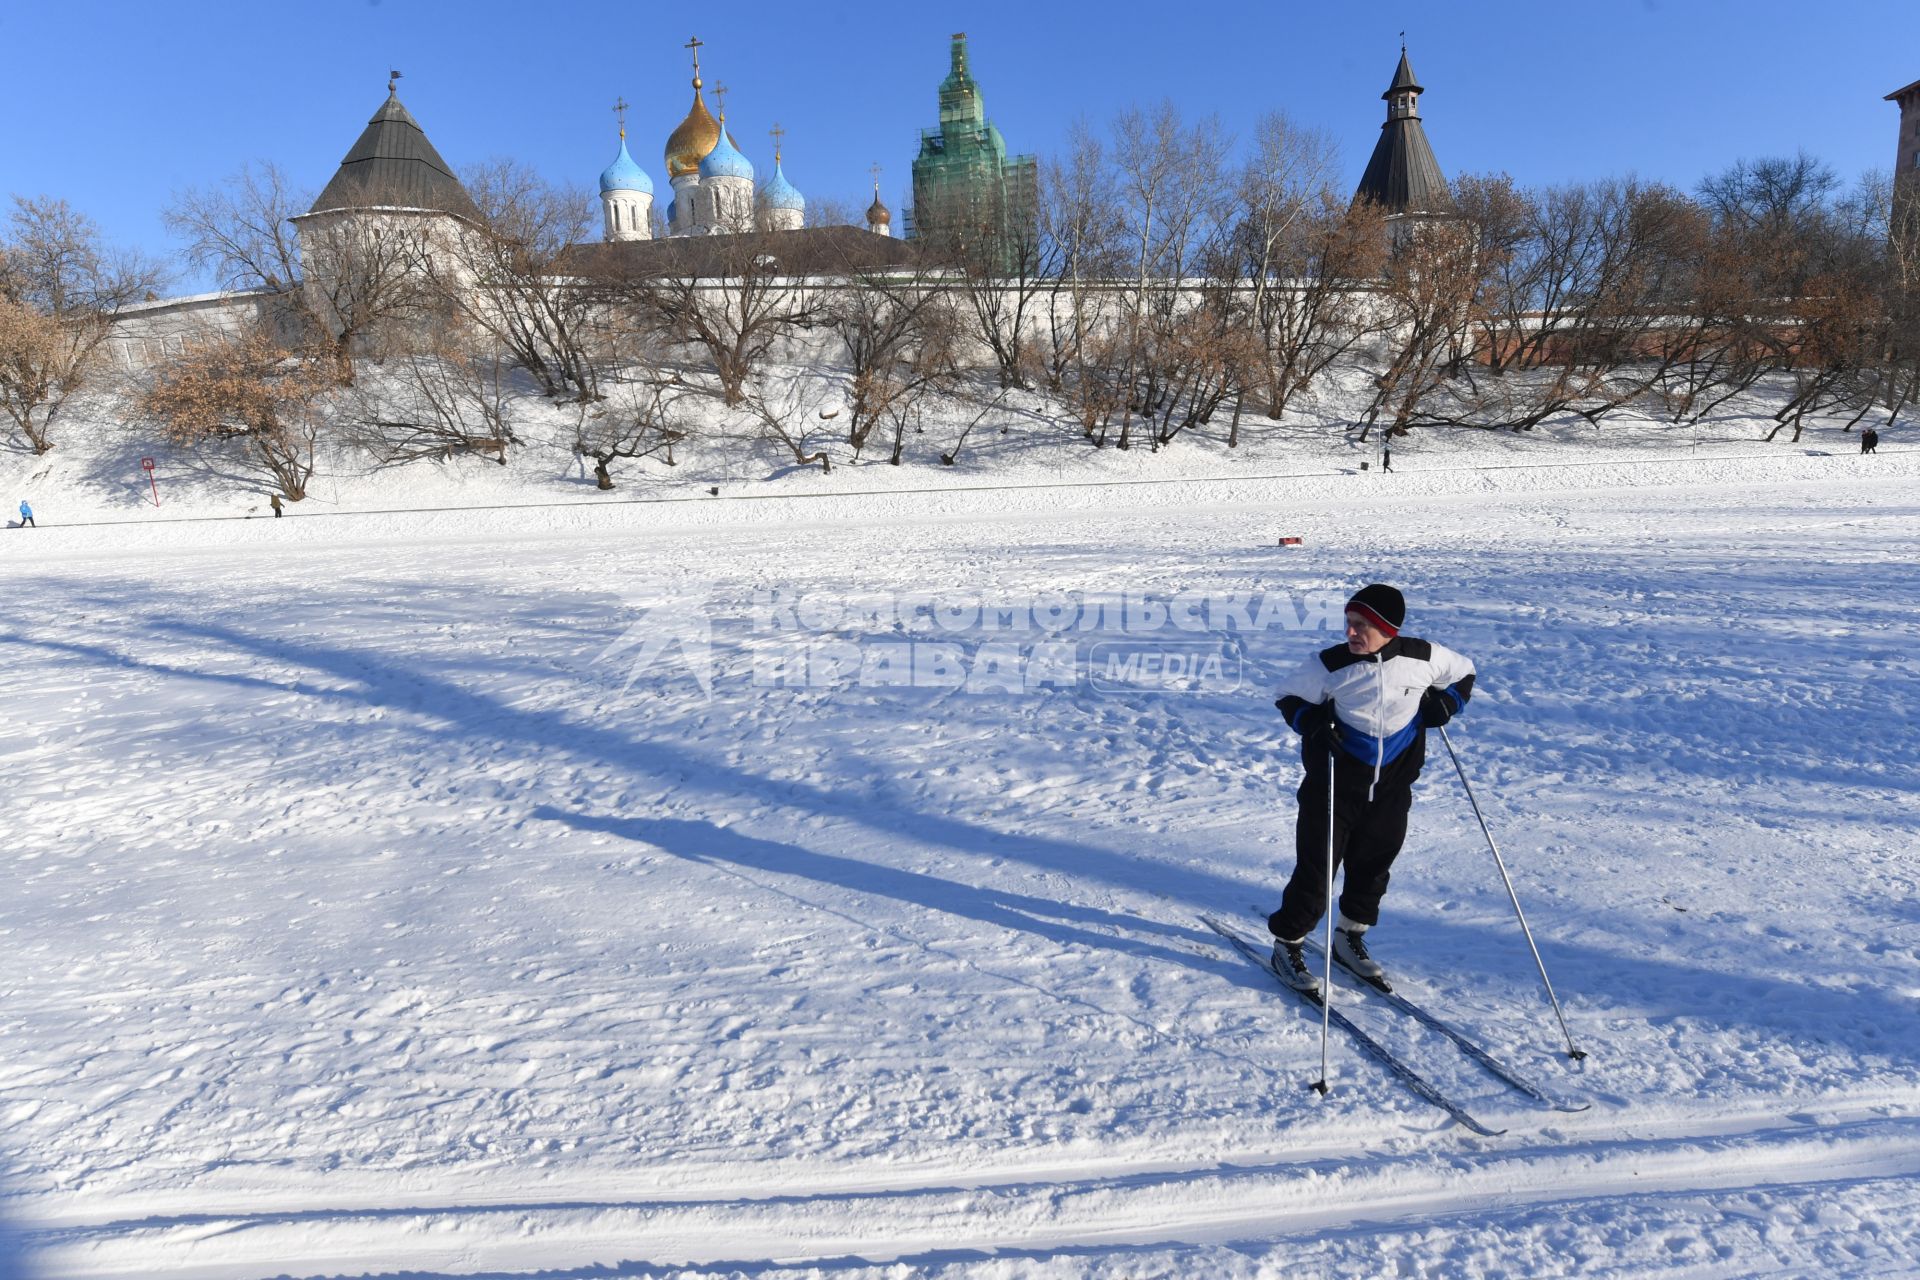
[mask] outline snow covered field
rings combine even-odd
[[[1787,448],[1761,459],[1540,454],[1541,469],[1321,475],[1270,481],[269,522],[45,529],[0,535],[1,899],[0,1207],[46,1277],[491,1276],[1900,1276],[1920,1271],[1920,768],[1914,760],[1920,452],[1860,459]],[[1318,1098],[1320,1019],[1273,989],[1198,922],[1209,911],[1257,930],[1290,866],[1294,743],[1270,705],[1277,676],[1326,642],[1324,596],[1379,577],[1407,588],[1410,626],[1475,656],[1482,686],[1456,732],[1587,1062],[1570,1066],[1498,877],[1436,737],[1375,947],[1403,985],[1583,1113],[1545,1111],[1354,990],[1343,1006],[1504,1137],[1473,1137],[1335,1036],[1332,1094]],[[1157,691],[1100,678],[1096,646],[1220,658],[1207,677]],[[1038,661],[1049,642],[1072,650],[1076,679]]]

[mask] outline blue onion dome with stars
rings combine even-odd
[[[699,163],[699,174],[702,179],[718,177],[753,179],[754,173],[751,163],[741,154],[728,135],[725,126],[725,117],[721,116],[717,139],[712,149]]]
[[[623,133],[618,156],[601,174],[598,187],[602,193],[617,191],[631,191],[652,195],[654,187],[647,175],[630,156]]]
[[[766,206],[770,209],[804,212],[805,200],[801,193],[785,178],[779,153],[776,151],[776,166],[774,174],[763,189],[762,197]]]

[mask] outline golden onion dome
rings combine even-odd
[[[717,144],[720,126],[708,110],[701,95],[702,81],[696,76],[693,81],[694,99],[688,115],[669,137],[665,148],[664,159],[669,179],[697,173],[701,161]]]

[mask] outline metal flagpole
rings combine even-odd
[[[1575,1061],[1586,1058],[1587,1054],[1575,1046],[1561,1007],[1552,987],[1534,938],[1525,917],[1506,866],[1475,797],[1463,766],[1443,724],[1439,730],[1478,822],[1504,882],[1518,920],[1531,950],[1548,996],[1567,1044],[1567,1056]]]

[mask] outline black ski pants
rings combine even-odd
[[[1425,735],[1422,731],[1402,754],[1382,767],[1376,783],[1374,766],[1335,748],[1332,848],[1335,872],[1345,867],[1339,902],[1340,911],[1356,923],[1371,925],[1378,922],[1379,906],[1390,880],[1390,869],[1405,840],[1413,786],[1424,764]],[[1306,774],[1297,792],[1296,863],[1278,910],[1269,917],[1269,929],[1276,938],[1299,939],[1313,930],[1326,910],[1328,839],[1328,756],[1322,748],[1305,758]]]

